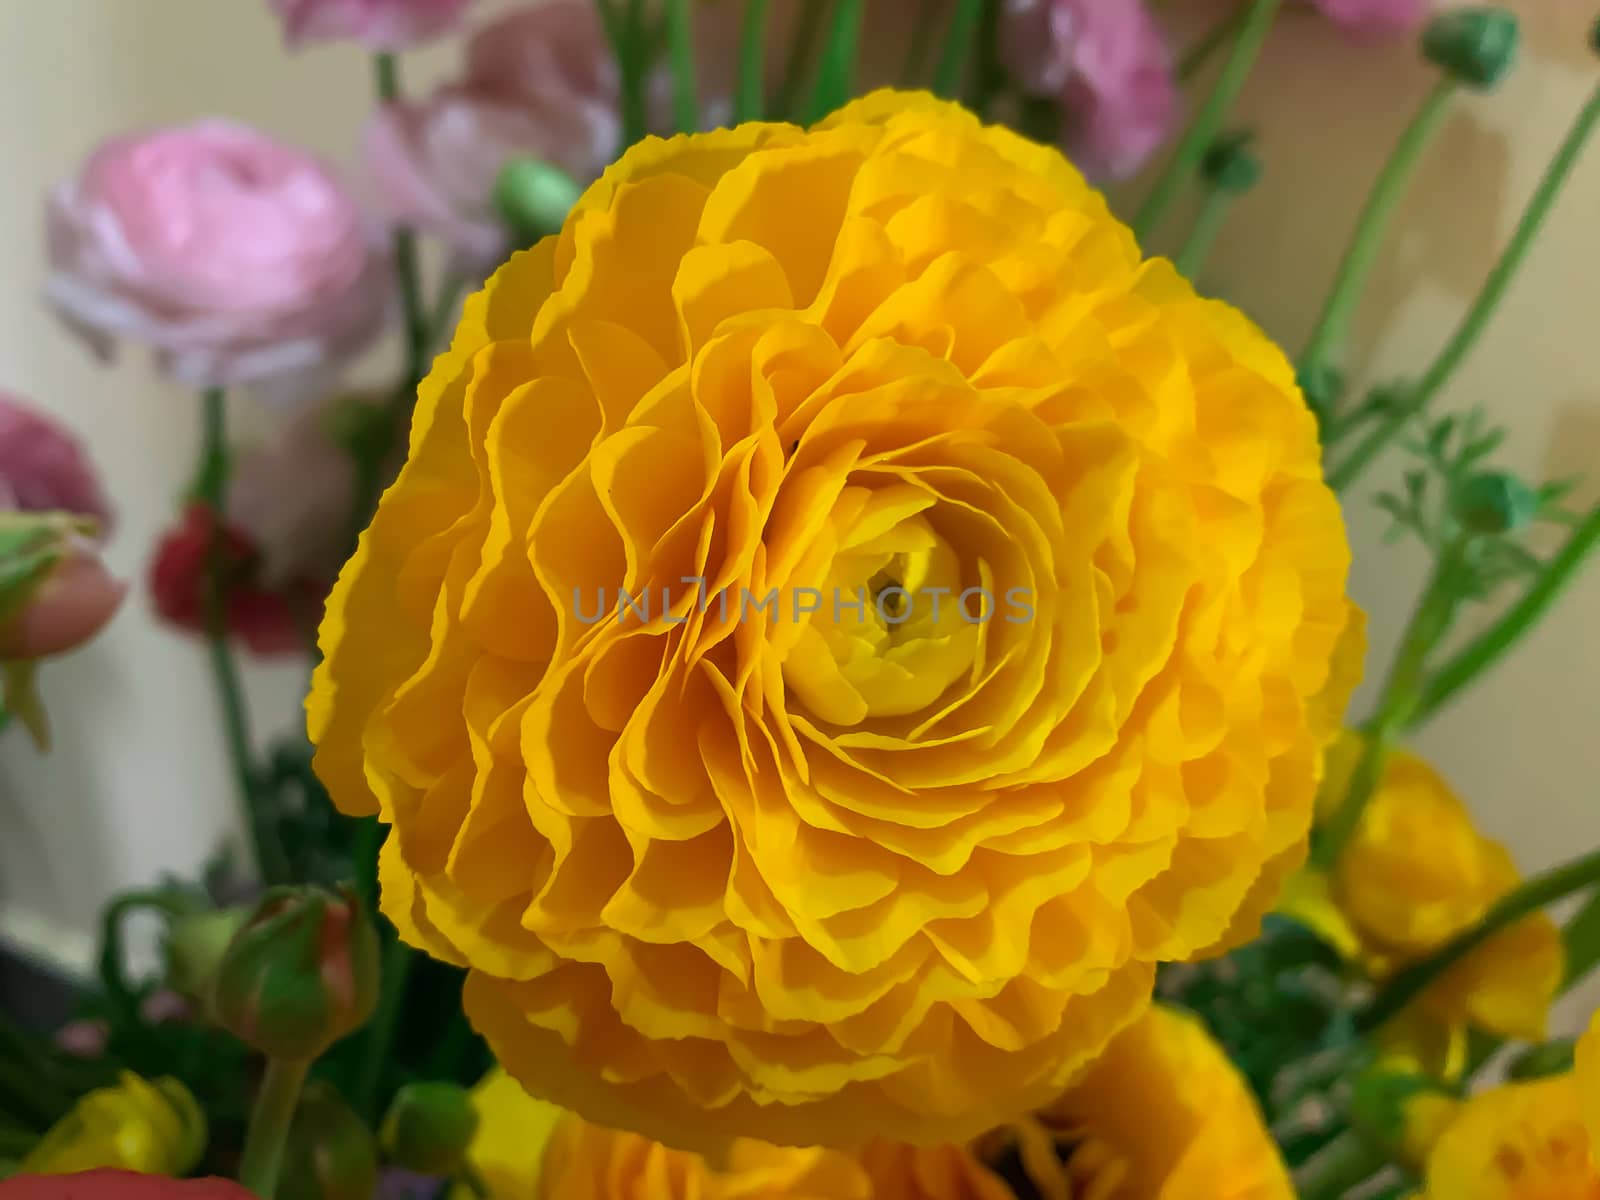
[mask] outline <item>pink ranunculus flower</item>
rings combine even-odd
[[[145,343],[172,377],[195,388],[247,383],[321,368],[364,347],[381,328],[388,304],[388,261],[353,198],[315,158],[248,128],[218,119],[112,140],[93,154],[77,177],[59,185],[49,198],[48,219],[49,277],[45,293],[67,323],[107,357],[118,338]]]
[[[364,157],[378,207],[392,218],[440,237],[452,250],[458,270],[478,278],[500,264],[512,248],[493,194],[502,168],[514,157],[531,157],[553,164],[584,185],[596,178],[616,153],[620,135],[618,111],[619,83],[613,57],[591,0],[546,0],[514,11],[482,28],[470,42],[465,76],[422,102],[386,106],[373,117],[364,135]]]
[[[0,509],[30,512],[62,512],[93,518],[103,534],[109,527],[113,515],[96,472],[79,439],[58,422],[13,395],[0,391]]]
[[[1078,166],[1094,179],[1121,179],[1135,173],[1172,133],[1181,110],[1170,47],[1143,0],[1005,0],[1001,30],[1001,55],[1021,88],[1034,95],[1058,97],[1063,110],[1065,150]]]
[[[1351,33],[1363,37],[1381,37],[1409,33],[1420,26],[1430,10],[1432,0],[1314,0],[1316,7],[1329,19]]]
[[[255,1200],[255,1196],[239,1184],[217,1178],[179,1180],[118,1170],[103,1169],[68,1175],[20,1175],[0,1180],[0,1200]]]
[[[286,38],[292,47],[315,41],[354,40],[372,50],[388,52],[403,50],[452,30],[473,0],[268,0],[284,23]]]

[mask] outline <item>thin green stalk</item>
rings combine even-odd
[[[1295,1175],[1296,1194],[1303,1200],[1342,1200],[1358,1185],[1369,1179],[1388,1164],[1388,1158],[1362,1135],[1354,1131],[1346,1131],[1308,1160]]]
[[[1421,725],[1487,670],[1497,664],[1521,638],[1533,629],[1576,577],[1581,566],[1600,543],[1600,505],[1596,506],[1568,537],[1563,546],[1521,598],[1497,622],[1446,662],[1429,680],[1412,719],[1412,726]]]
[[[830,7],[830,0],[802,0],[797,26],[791,42],[782,79],[772,102],[772,112],[775,119],[788,120],[794,117],[798,100],[803,88],[807,69],[813,57]]]
[[[932,51],[937,27],[933,17],[937,7],[937,0],[922,0],[918,17],[914,20],[906,57],[900,76],[900,83],[903,88],[914,89],[923,87],[929,55]]]
[[[385,947],[381,967],[379,1001],[371,1023],[366,1030],[361,1072],[357,1082],[355,1101],[357,1109],[375,1123],[382,1115],[379,1109],[379,1093],[384,1069],[394,1057],[394,1043],[414,955],[406,944],[395,937]]]
[[[1476,926],[1455,938],[1433,954],[1392,977],[1357,1018],[1357,1031],[1370,1034],[1406,1008],[1409,1004],[1462,959],[1497,934],[1521,920],[1580,891],[1600,884],[1600,849],[1581,858],[1532,877],[1496,903]]]
[[[941,54],[935,71],[933,91],[940,96],[949,99],[957,96],[984,5],[984,0],[957,0]]]
[[[1220,49],[1239,33],[1249,9],[1242,4],[1214,24],[1180,59],[1176,71],[1178,79],[1186,82],[1202,69]]]
[[[1301,357],[1302,369],[1308,372],[1326,365],[1346,341],[1349,327],[1399,206],[1426,151],[1451,111],[1451,102],[1460,87],[1453,75],[1444,74],[1431,90],[1398,141],[1368,197],[1319,318]]]
[[[1190,234],[1175,258],[1175,265],[1185,277],[1194,280],[1204,265],[1232,209],[1236,194],[1225,188],[1211,187],[1207,192]]]
[[[1462,322],[1421,381],[1402,403],[1329,473],[1328,482],[1337,489],[1350,486],[1413,418],[1424,412],[1431,401],[1450,382],[1491,321],[1571,175],[1600,118],[1600,87],[1591,95],[1547,169],[1510,240]]]
[[[239,1182],[262,1200],[274,1200],[287,1136],[310,1064],[300,1061],[269,1059],[250,1119],[240,1166]]]
[[[769,0],[747,0],[745,18],[741,40],[739,74],[735,98],[734,123],[762,120],[765,114],[765,89],[764,76],[765,54],[770,11]]]
[[[1195,175],[1207,150],[1214,142],[1249,76],[1282,5],[1282,0],[1251,0],[1230,55],[1215,85],[1134,220],[1133,229],[1142,244],[1168,214],[1184,188]]]
[[[197,497],[211,515],[203,614],[207,651],[221,709],[225,744],[237,791],[243,805],[258,866],[264,882],[271,884],[285,881],[286,858],[269,813],[264,811],[242,682],[233,654],[228,625],[228,544],[225,511],[230,468],[227,447],[225,391],[214,387],[202,395],[202,442]]]
[[[676,127],[679,133],[693,133],[699,130],[699,112],[690,0],[667,0],[667,34],[671,71],[673,104]]]
[[[1596,889],[1586,902],[1567,922],[1563,928],[1563,939],[1565,950],[1565,972],[1562,990],[1567,991],[1581,982],[1600,964],[1600,889]]]
[[[1428,584],[1407,627],[1372,718],[1363,727],[1363,748],[1345,795],[1333,817],[1318,830],[1312,859],[1324,869],[1332,866],[1354,832],[1383,775],[1388,755],[1410,724],[1424,684],[1427,658],[1448,631],[1459,605],[1460,589],[1457,574],[1465,559],[1467,542],[1463,539],[1446,547],[1441,553]]]
[[[618,8],[618,0],[597,0],[602,26],[618,68],[621,124],[621,143],[618,149],[619,156],[648,133],[648,100],[646,82],[652,49],[645,25],[643,0],[627,0],[626,12]]]
[[[847,102],[854,92],[862,23],[864,18],[865,0],[836,0],[831,28],[818,66],[817,79],[806,117],[807,123],[818,121]]]

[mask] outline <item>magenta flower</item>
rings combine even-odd
[[[111,524],[112,512],[95,471],[78,437],[53,419],[14,396],[0,390],[0,509],[29,512],[62,512],[94,518],[103,533]]]
[[[325,40],[354,40],[374,51],[399,51],[450,31],[473,0],[268,0],[284,22],[286,38],[291,46]]]
[[[50,198],[48,219],[50,273],[45,294],[66,322],[105,357],[119,338],[144,343],[155,351],[158,363],[181,383],[198,388],[253,382],[323,367],[364,347],[381,328],[388,304],[388,260],[355,202],[315,158],[240,125],[213,120],[110,141],[91,156],[78,177],[59,185]]]
[[[1407,33],[1419,27],[1430,10],[1430,0],[1314,0],[1315,5],[1324,15],[1347,31],[1358,36],[1381,37]]]
[[[1171,134],[1181,108],[1170,51],[1159,26],[1142,0],[1006,0],[1001,27],[1001,54],[1018,85],[1033,95],[1058,97],[1064,118],[1064,148],[1080,169],[1095,179],[1122,179],[1136,172]]]

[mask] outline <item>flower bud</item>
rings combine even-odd
[[[1432,20],[1423,34],[1423,53],[1426,58],[1468,86],[1481,90],[1492,89],[1508,74],[1514,64],[1520,44],[1520,26],[1515,14],[1497,6],[1475,6],[1445,12]]]
[[[275,1059],[310,1061],[366,1022],[375,1005],[379,986],[378,941],[371,923],[347,887],[335,894],[316,887],[286,887],[269,890],[225,951],[216,976],[212,1010],[218,1023],[250,1046]]]
[[[290,1129],[275,1200],[371,1200],[378,1183],[378,1151],[370,1130],[333,1087],[319,1081],[306,1086]]]
[[[495,206],[522,246],[531,246],[546,236],[560,230],[568,213],[583,191],[572,177],[554,165],[533,158],[512,158],[503,168],[497,180],[494,193]]]
[[[382,1126],[381,1141],[385,1153],[392,1162],[424,1175],[449,1176],[459,1173],[477,1130],[478,1115],[469,1093],[456,1085],[440,1082],[422,1082],[405,1085],[397,1093]]]
[[[1201,172],[1206,181],[1218,189],[1236,194],[1248,191],[1259,181],[1263,169],[1261,161],[1252,151],[1253,134],[1246,131],[1225,136],[1214,143],[1202,160]]]
[[[1454,507],[1456,516],[1467,529],[1476,533],[1494,535],[1514,532],[1526,526],[1537,515],[1541,503],[1538,494],[1513,475],[1500,472],[1488,472],[1471,477],[1462,484],[1455,497]]]
[[[1428,1077],[1378,1066],[1357,1079],[1351,1101],[1351,1118],[1357,1128],[1386,1148],[1393,1157],[1405,1166],[1416,1169],[1424,1164],[1435,1142],[1457,1113],[1461,1102]]]
[[[0,661],[32,660],[62,653],[87,641],[107,623],[120,605],[127,588],[109,574],[91,537],[95,523],[61,513],[37,514],[0,512]]]
[[[59,1175],[105,1168],[123,1169],[152,1174],[182,1176],[197,1164],[207,1143],[207,1124],[203,1113],[191,1093],[176,1079],[164,1078],[153,1083],[125,1071],[116,1085],[88,1093],[49,1130],[21,1163],[23,1173]]]
[[[167,986],[180,995],[197,1000],[209,995],[216,970],[233,938],[244,924],[250,912],[242,907],[193,913],[175,918],[169,924],[164,946]]]

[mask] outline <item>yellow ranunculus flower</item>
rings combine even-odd
[[[1577,1082],[1571,1073],[1531,1082],[1503,1085],[1470,1098],[1434,1146],[1428,1158],[1425,1200],[1600,1200],[1600,1168],[1596,1167],[1582,1119]]]
[[[583,196],[559,235],[512,259],[468,305],[454,342],[420,390],[408,460],[330,598],[308,718],[319,772],[340,807],[393,825],[382,859],[383,907],[411,943],[470,970],[464,1003],[505,1067],[532,1089],[594,1121],[683,1145],[726,1134],[792,1144],[961,1141],[1045,1102],[1147,1004],[1155,967],[1245,937],[1303,851],[1329,715],[1330,658],[1348,618],[1346,542],[1337,503],[1322,481],[1316,429],[1285,358],[1238,312],[1198,297],[1165,261],[1142,262],[1134,239],[1060,155],[924,95],[876,93],[811,129],[758,125],[637,145]]]
[[[1600,1164],[1600,1012],[1597,1012],[1588,1032],[1579,1040],[1576,1050],[1576,1074],[1584,1113],[1596,1162]]]
[[[151,1082],[124,1071],[117,1085],[86,1094],[67,1115],[54,1125],[21,1163],[20,1173],[50,1175],[70,1174],[98,1169],[118,1169],[148,1174],[182,1176],[194,1167],[204,1150],[207,1136],[205,1116],[189,1091],[178,1081],[167,1077]]]
[[[723,1148],[726,1161],[716,1168],[699,1155],[654,1143],[638,1135],[605,1129],[530,1095],[504,1071],[494,1071],[473,1091],[480,1122],[468,1158],[493,1200],[869,1200],[869,1177],[858,1163],[841,1153],[816,1149],[783,1148],[741,1139]],[[458,1185],[451,1200],[467,1200],[472,1193]]]
[[[1341,854],[1332,876],[1332,897],[1358,936],[1368,969],[1379,979],[1429,954],[1477,923],[1495,902],[1518,885],[1521,877],[1505,847],[1479,833],[1465,804],[1431,765],[1411,753],[1394,752],[1355,832]],[[1537,1040],[1545,1037],[1549,1011],[1563,978],[1564,958],[1559,928],[1542,912],[1509,927],[1481,945],[1432,986],[1388,1036],[1388,1041],[1437,1073],[1452,1076],[1464,1060],[1466,1031],[1470,1026],[1503,1036]],[[1342,797],[1363,745],[1358,734],[1347,733],[1329,752],[1320,809],[1325,813]]]

